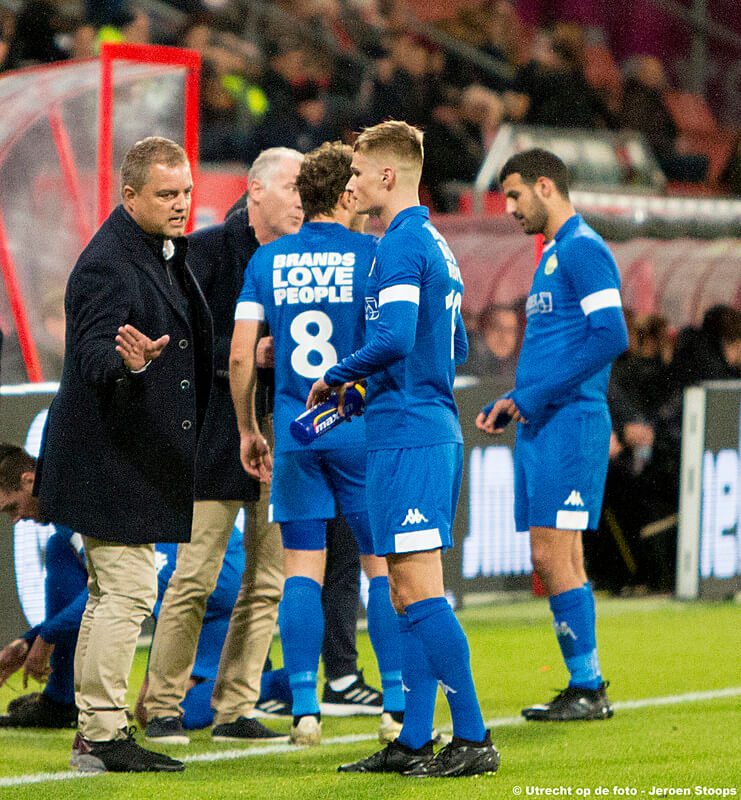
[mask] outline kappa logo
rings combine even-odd
[[[365,317],[366,321],[375,320],[379,318],[378,302],[376,297],[365,297]]]
[[[554,252],[548,259],[545,264],[544,272],[546,276],[551,276],[556,269],[558,265],[556,254]]]
[[[402,524],[402,527],[408,524],[419,524],[423,522],[428,522],[427,518],[416,508],[412,509],[410,507]]]
[[[557,637],[563,637],[570,636],[575,642],[577,639],[577,637],[573,631],[566,622],[559,622],[561,623],[554,622],[553,627]]]
[[[584,505],[579,491],[572,490],[564,505],[569,506],[576,506],[583,507]]]
[[[446,684],[441,680],[438,681],[440,687],[445,695],[458,693],[457,691],[450,686]]]

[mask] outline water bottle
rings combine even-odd
[[[365,408],[365,387],[357,383],[345,390],[344,416],[340,416],[338,409],[338,398],[335,393],[326,401],[311,408],[292,421],[290,425],[290,432],[294,439],[303,445],[308,445],[317,438],[344,421],[348,421],[350,416],[360,416]]]

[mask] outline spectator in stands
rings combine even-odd
[[[518,70],[515,79],[515,97],[510,99],[509,111],[515,121],[522,121],[531,125],[544,125],[556,127],[592,129],[598,127],[616,127],[616,120],[600,97],[588,83],[583,71],[584,42],[582,29],[573,24],[562,24],[551,30],[540,30],[534,39],[531,60]]]
[[[246,131],[244,126],[240,124],[240,117],[237,105],[237,100],[224,85],[223,79],[212,61],[204,60],[201,67],[200,116],[200,159],[205,162],[228,162],[238,160],[243,160],[246,147]]]
[[[57,5],[50,0],[26,0],[17,15],[6,63],[6,69],[13,69],[34,64],[54,62],[65,59],[68,54],[57,44],[56,37],[61,30],[61,19]]]
[[[246,143],[245,158],[249,163],[262,151],[271,146],[289,147],[303,153],[310,151],[326,141],[333,141],[341,138],[342,128],[335,116],[331,114],[330,107],[326,94],[315,84],[308,81],[292,88],[291,103],[282,111],[275,109],[268,113],[263,123],[255,128],[248,137]]]
[[[669,398],[672,388],[670,363],[673,351],[673,342],[669,333],[667,320],[659,315],[651,314],[637,320],[632,314],[628,324],[630,335],[630,345],[628,350],[615,360],[610,382],[619,386],[618,392],[625,397],[632,410],[629,415],[651,425],[655,422],[659,409]]]
[[[680,152],[678,148],[678,131],[677,126],[664,100],[664,92],[668,86],[663,65],[657,58],[650,56],[639,56],[629,61],[625,68],[626,77],[620,117],[622,126],[643,134],[663,171],[669,181],[702,182],[707,175],[708,159],[703,155]]]
[[[388,56],[378,61],[368,116],[365,121],[369,124],[375,124],[389,118],[406,120],[411,124],[426,126],[429,122],[432,109],[438,105],[442,96],[440,77],[436,70],[437,62],[430,57],[435,48],[427,39],[410,33],[402,32],[391,35],[387,40]]]
[[[500,378],[510,382],[514,381],[521,340],[521,326],[516,309],[512,305],[492,304],[485,307],[478,316],[478,335],[471,344],[468,360],[462,367],[462,372],[485,378]]]
[[[423,169],[423,183],[429,189],[435,210],[445,212],[457,211],[457,197],[446,190],[445,184],[452,182],[465,183],[473,182],[486,154],[486,150],[498,128],[503,116],[503,105],[498,95],[481,86],[473,85],[462,92],[457,101],[440,105],[433,110],[430,121],[425,132],[425,161]],[[453,151],[457,155],[454,160],[450,156]]]
[[[672,367],[675,383],[680,389],[707,380],[733,379],[741,377],[741,311],[726,305],[714,305],[705,312],[700,329],[686,328],[679,333]]]

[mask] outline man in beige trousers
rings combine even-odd
[[[299,229],[304,217],[295,183],[303,155],[287,148],[270,148],[257,157],[249,173],[246,208],[231,210],[225,223],[189,236],[189,258],[212,311],[215,329],[215,379],[197,459],[196,491],[191,542],[178,548],[176,568],[164,596],[151,652],[144,703],[147,739],[165,744],[186,744],[189,740],[183,725],[180,705],[188,689],[206,603],[215,586],[235,519],[244,507],[245,570],[222,653],[212,698],[215,715],[212,733],[214,740],[277,741],[288,738],[268,729],[252,716],[259,695],[260,677],[275,627],[283,585],[283,556],[279,528],[267,522],[268,492],[258,501],[259,485],[247,477],[239,461],[239,437],[229,389],[228,363],[234,308],[248,260],[257,246]],[[262,410],[267,413],[267,400]]]

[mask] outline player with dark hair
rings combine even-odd
[[[333,389],[342,397],[348,383],[367,377],[367,498],[375,554],[387,559],[393,601],[402,631],[404,687],[407,691],[404,724],[398,739],[368,758],[339,768],[348,772],[395,772],[420,777],[473,775],[496,772],[500,758],[484,725],[472,677],[467,639],[444,595],[441,550],[452,546],[452,526],[461,482],[463,450],[458,414],[452,391],[455,367],[467,357],[467,341],[460,311],[463,288],[459,267],[447,243],[429,221],[427,209],[419,206],[418,190],[423,160],[422,132],[404,122],[389,121],[364,130],[355,143],[349,188],[356,195],[359,211],[378,214],[387,231],[379,244],[365,290],[366,344],[334,366],[317,372],[322,376],[313,386],[306,406],[325,399]],[[436,754],[433,750],[432,727],[438,682],[443,686],[453,719],[453,741]]]
[[[559,721],[609,718],[614,713],[605,691],[596,645],[594,597],[583,566],[582,531],[598,527],[607,469],[611,424],[606,395],[612,361],[627,348],[628,338],[622,310],[619,275],[616,262],[602,238],[577,215],[568,195],[568,170],[561,160],[547,151],[535,149],[513,156],[501,169],[500,180],[509,209],[527,234],[543,234],[546,242],[527,302],[527,324],[513,390],[485,407],[476,419],[476,426],[488,433],[500,433],[510,419],[517,423],[515,458],[515,529],[530,531],[533,566],[546,591],[554,618],[554,628],[570,677],[569,686],[548,703],[527,708],[522,712],[525,719]]]
[[[274,336],[276,393],[274,410],[275,456],[271,490],[271,518],[280,524],[286,560],[286,581],[279,616],[284,662],[293,697],[291,740],[299,744],[317,745],[321,738],[320,710],[316,692],[317,671],[324,626],[321,603],[326,553],[326,523],[335,516],[337,503],[357,539],[361,563],[370,580],[368,611],[369,632],[378,661],[384,693],[384,711],[379,736],[386,741],[397,736],[404,707],[401,679],[401,656],[398,627],[390,600],[385,560],[374,556],[366,508],[365,483],[365,423],[342,424],[305,447],[289,436],[290,422],[302,413],[312,381],[353,349],[361,316],[365,281],[375,253],[376,238],[358,232],[354,197],[345,187],[350,176],[351,148],[338,143],[326,143],[305,157],[296,182],[309,220],[297,234],[289,235],[258,249],[245,270],[243,289],[237,303],[230,364],[231,387],[241,436],[242,461],[248,473],[267,481],[273,464],[267,443],[258,426],[254,406],[256,340],[265,321]]]

